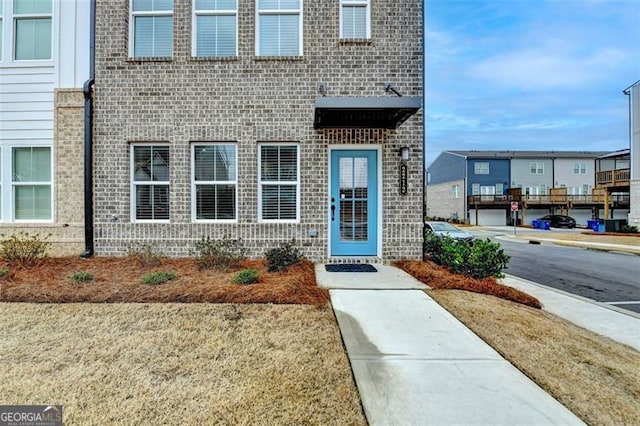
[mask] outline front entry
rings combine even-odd
[[[331,166],[330,210],[331,256],[377,256],[378,226],[378,150],[332,150],[330,162]]]

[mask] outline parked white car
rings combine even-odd
[[[462,240],[471,243],[474,238],[470,233],[466,232],[447,222],[439,222],[432,221],[424,223],[427,229],[439,236],[447,236],[451,238]]]

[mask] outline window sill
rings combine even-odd
[[[301,56],[255,56],[254,59],[256,61],[302,61],[304,60],[304,56],[300,55]]]
[[[340,45],[348,46],[353,45],[367,45],[365,46],[373,45],[373,41],[370,39],[348,39],[344,38],[346,39],[340,39]]]
[[[235,62],[239,60],[239,56],[209,56],[197,57],[193,56],[189,58],[190,63],[191,62]]]
[[[55,66],[55,62],[52,60],[22,60],[18,61],[14,60],[13,61],[7,60],[0,60],[0,68],[24,68],[51,67]]]
[[[156,62],[171,62],[175,59],[172,57],[128,57],[125,62],[134,63]]]

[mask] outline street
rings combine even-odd
[[[504,233],[488,231],[472,231],[479,238],[490,238],[500,243],[511,259],[509,267],[503,272],[568,292],[635,312],[640,313],[640,256],[613,252],[594,251],[581,248],[565,247],[547,243],[539,245],[529,243],[525,240],[516,240],[506,237]]]

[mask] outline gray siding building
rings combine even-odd
[[[265,0],[187,1],[97,0],[96,23],[95,110],[94,145],[95,179],[95,248],[97,254],[123,254],[130,244],[148,243],[170,255],[187,255],[201,236],[241,238],[253,257],[261,256],[265,250],[294,238],[306,256],[315,260],[343,261],[362,258],[375,261],[421,257],[423,157],[422,88],[422,1],[363,1],[358,3],[330,0]]]

